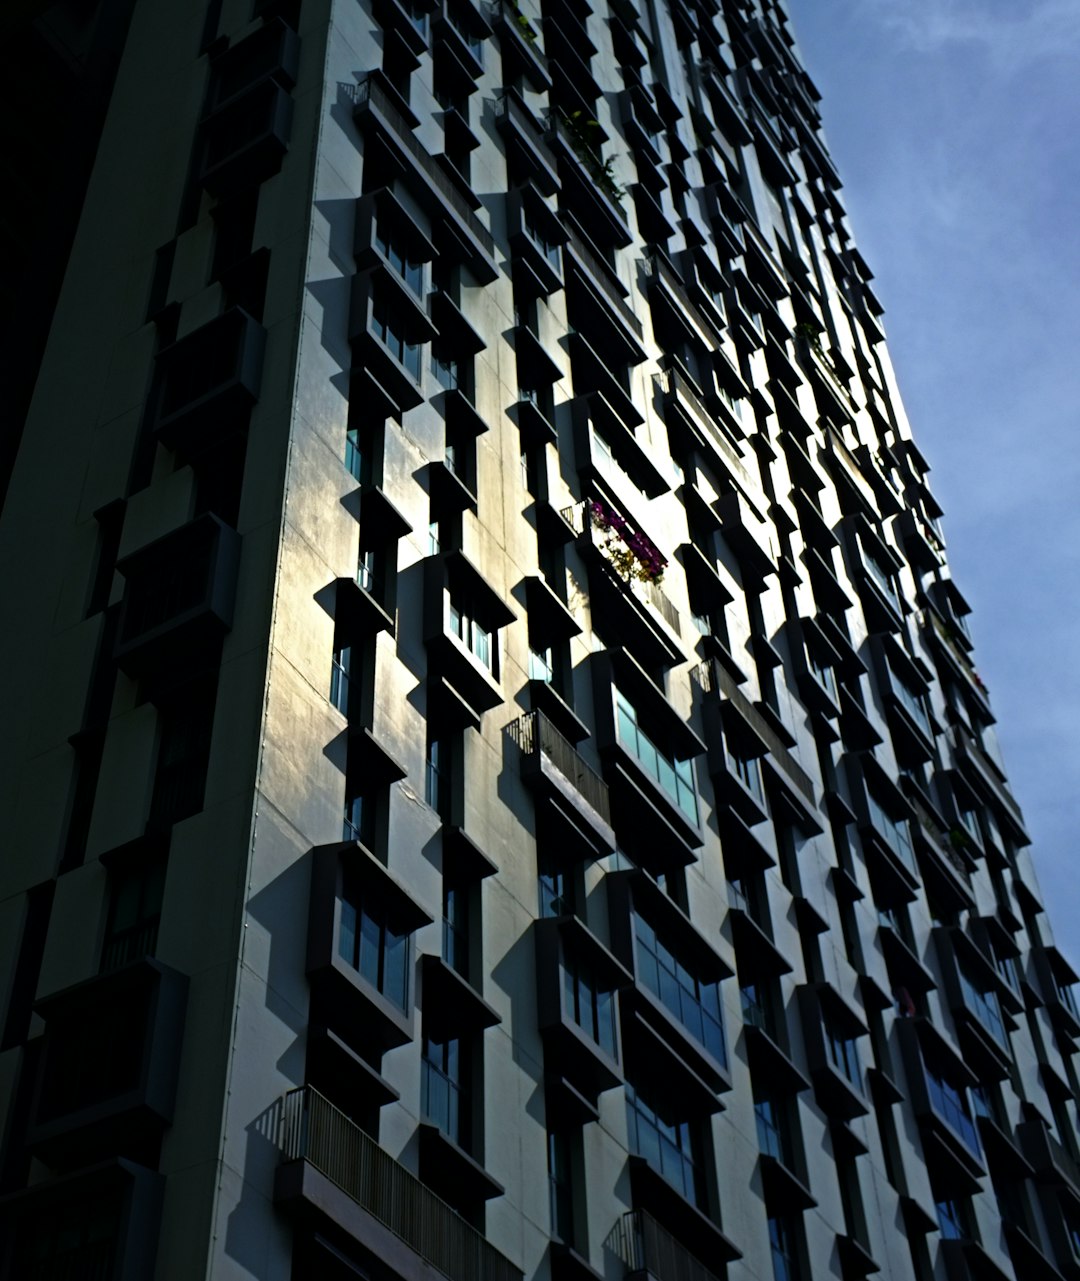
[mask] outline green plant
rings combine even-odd
[[[617,204],[621,205],[625,192],[615,179],[613,158],[602,159],[603,130],[598,120],[587,116],[581,108],[567,115],[563,114],[562,119],[570,138],[571,144],[601,191]]]
[[[801,322],[795,326],[794,332],[797,337],[804,339],[819,356],[825,356],[820,339],[821,328],[809,322]]]
[[[959,828],[954,828],[949,831],[948,836],[949,841],[952,848],[958,851],[962,851],[968,848],[971,843],[971,839],[966,832]]]
[[[537,35],[532,26],[528,18],[522,13],[520,9],[514,6],[513,11],[515,22],[526,42],[531,45],[535,44],[537,40]]]

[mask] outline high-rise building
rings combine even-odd
[[[780,0],[100,0],[27,9],[2,54],[12,75],[48,88],[24,103],[27,136],[53,163],[46,198],[25,145],[5,155],[12,193],[3,231],[25,321],[11,394],[30,405],[2,516],[5,852],[0,864],[1,1276],[12,1281],[573,1281],[862,1278],[1033,1281],[1080,1276],[1075,973],[1053,943],[941,532],[939,511],[895,389],[869,270],[851,241],[815,102]]]

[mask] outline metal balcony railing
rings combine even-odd
[[[523,1281],[523,1274],[450,1207],[312,1087],[306,1086],[289,1091],[283,1098],[279,1147],[285,1161],[305,1159],[450,1281]]]
[[[609,826],[611,821],[609,793],[607,785],[570,743],[540,711],[530,711],[508,726],[508,732],[525,755],[543,753],[572,784],[591,807]]]
[[[662,590],[653,581],[641,581],[636,578],[628,579],[612,564],[612,573],[620,579],[626,592],[649,604],[677,636],[681,636],[681,624],[678,610]],[[568,524],[579,534],[588,534],[590,540],[599,550],[602,546],[602,541],[594,531],[605,532],[603,526],[598,522],[593,503],[587,500],[562,510],[561,514]],[[618,536],[625,544],[626,540],[620,531]]]
[[[626,1264],[627,1274],[647,1274],[659,1281],[717,1281],[716,1276],[665,1229],[645,1211],[635,1210],[625,1214],[617,1222],[606,1244]]]

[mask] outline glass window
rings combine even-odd
[[[667,1007],[684,1028],[720,1062],[727,1065],[719,983],[699,980],[658,937],[653,927],[642,916],[635,916],[637,975],[640,982]]]
[[[653,1106],[653,1102],[627,1081],[626,1091],[630,1151],[644,1159],[689,1201],[700,1208],[704,1206],[704,1181],[702,1175],[702,1140],[697,1127],[686,1121],[673,1121],[667,1109],[662,1113]]]
[[[423,264],[412,259],[394,234],[386,227],[385,220],[381,219],[377,225],[375,239],[376,247],[393,271],[404,281],[411,291],[419,297],[423,295]]]
[[[351,646],[342,646],[335,649],[333,653],[330,689],[330,700],[334,707],[343,713],[348,714],[351,660]]]
[[[857,1088],[861,1088],[861,1072],[856,1039],[845,1036],[827,1017],[825,1023],[825,1033],[829,1058],[834,1067],[843,1074],[845,1078]]]
[[[787,1220],[779,1218],[769,1218],[768,1226],[774,1277],[774,1281],[797,1281],[798,1276],[797,1259],[791,1225]]]
[[[464,977],[468,976],[468,888],[444,883],[443,894],[443,958],[451,968]]]
[[[573,910],[571,899],[569,879],[565,871],[550,869],[541,869],[538,879],[539,893],[539,914],[542,919],[572,914]]]
[[[439,1042],[425,1036],[423,1043],[422,1060],[421,1106],[422,1115],[459,1146],[465,1147],[465,1109],[463,1105],[463,1066],[461,1041],[455,1038]]]
[[[729,757],[735,774],[762,808],[766,804],[760,761],[757,757],[743,757],[730,752]]]
[[[698,821],[697,798],[691,762],[674,760],[663,755],[639,727],[636,709],[622,693],[616,689],[615,696],[617,737],[621,745],[635,758],[646,773],[660,786],[683,813],[696,825]]]
[[[165,863],[157,861],[119,874],[113,883],[100,972],[111,971],[153,953],[156,946],[162,905],[165,874]]]
[[[615,1011],[613,994],[599,983],[591,967],[580,958],[571,954],[563,961],[564,1012],[588,1037],[596,1043],[612,1058],[617,1058],[615,1042]]]
[[[965,1238],[968,1234],[965,1227],[963,1210],[959,1200],[949,1199],[936,1202],[936,1208],[940,1231],[942,1239],[949,1240],[960,1240]]]
[[[394,317],[386,302],[380,295],[376,294],[373,304],[371,327],[372,331],[383,343],[391,353],[405,368],[414,380],[419,382],[421,363],[421,345],[409,342],[404,333],[399,317]]]
[[[343,890],[339,939],[339,953],[343,960],[355,969],[379,992],[401,1010],[406,1008],[409,935],[396,932],[388,924],[379,903],[362,901],[359,887],[347,876]]]
[[[529,648],[529,678],[540,680],[546,683],[551,683],[554,675],[553,656],[551,647],[546,647],[542,649]]]
[[[352,476],[360,483],[365,483],[370,479],[371,471],[371,458],[364,452],[361,442],[359,429],[351,428],[346,431],[345,460],[345,466]]]
[[[754,1108],[759,1146],[762,1153],[772,1157],[786,1165],[790,1165],[786,1125],[786,1119],[782,1110],[782,1105],[775,1100],[766,1097],[756,1100]]]
[[[872,791],[868,790],[866,794],[869,815],[873,826],[903,863],[911,870],[915,871],[915,861],[909,828],[906,820],[897,820],[883,807]]]
[[[571,1183],[571,1163],[568,1137],[565,1133],[548,1132],[548,1152],[551,1228],[553,1237],[564,1242],[573,1242],[572,1188]]]
[[[972,980],[963,964],[958,964],[958,972],[964,1005],[1004,1048],[1009,1048],[1009,1038],[1004,1023],[997,995],[993,990],[982,991],[983,985]]]
[[[496,650],[494,633],[466,612],[465,608],[451,600],[448,612],[448,629],[477,659],[493,676],[497,675],[496,670]]]
[[[981,1151],[978,1137],[964,1088],[955,1086],[933,1067],[926,1065],[925,1072],[928,1093],[931,1106],[936,1114],[943,1119],[972,1152],[978,1155]]]

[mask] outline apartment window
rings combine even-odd
[[[563,961],[563,992],[565,1013],[583,1032],[612,1058],[617,1058],[615,1036],[615,1011],[613,993],[602,988],[590,966],[571,952]]]
[[[377,550],[370,547],[361,547],[358,554],[356,581],[359,586],[369,593],[374,595],[378,594],[380,562],[381,558]]]
[[[548,684],[552,683],[554,676],[554,668],[553,651],[551,646],[538,649],[530,646],[528,675],[530,679],[536,679]]]
[[[550,1210],[552,1236],[558,1240],[569,1243],[574,1240],[573,1223],[572,1163],[569,1137],[566,1133],[553,1131],[548,1133],[548,1159]]]
[[[746,1025],[758,1028],[775,1038],[775,1004],[772,993],[764,983],[752,983],[740,987],[740,997],[743,1021]]]
[[[452,969],[464,977],[468,977],[469,945],[469,891],[467,887],[444,881],[443,894],[443,958]]]
[[[961,961],[957,967],[963,1002],[968,1011],[987,1029],[997,1042],[1005,1048],[1009,1048],[1009,1039],[996,992],[992,990],[983,990],[985,985],[972,979]]]
[[[720,1062],[726,1064],[726,1051],[721,1008],[719,982],[700,980],[658,936],[654,928],[641,915],[635,915],[636,962],[637,977],[670,1011],[683,1027]]]
[[[919,726],[927,735],[931,735],[931,728],[923,694],[915,691],[896,671],[891,671],[891,680],[893,691],[901,703],[910,714]]]
[[[831,664],[822,659],[814,648],[808,645],[806,651],[808,667],[813,677],[835,703],[839,703],[839,692],[834,669]]]
[[[574,889],[572,877],[566,870],[552,866],[548,860],[541,859],[538,877],[539,907],[539,917],[543,919],[574,914]]]
[[[790,1146],[787,1121],[783,1103],[768,1097],[755,1100],[754,1108],[759,1147],[762,1154],[772,1157],[786,1166],[790,1166]]]
[[[330,687],[330,700],[333,706],[347,716],[349,709],[350,676],[352,657],[352,649],[350,645],[335,647],[333,654]]]
[[[375,235],[375,245],[387,264],[405,283],[417,297],[422,297],[424,272],[422,263],[413,259],[399,236],[386,225],[386,220],[382,217],[377,224]]]
[[[692,763],[688,760],[681,761],[671,758],[660,751],[639,726],[637,710],[620,691],[615,690],[617,738],[621,746],[631,754],[649,777],[655,781],[681,811],[696,825],[698,821],[698,810]]]
[[[460,1147],[466,1147],[467,1110],[464,1089],[463,1048],[459,1037],[440,1041],[425,1036],[423,1043],[422,1058],[421,1107],[423,1116]]]
[[[474,657],[495,676],[496,674],[496,650],[494,633],[467,612],[467,607],[451,600],[449,607],[449,630]]]
[[[768,1218],[768,1229],[774,1277],[774,1281],[798,1281],[799,1273],[794,1232],[791,1222],[787,1218]]]
[[[522,209],[522,225],[530,240],[543,255],[549,264],[556,272],[561,274],[561,252],[560,245],[551,241],[544,232],[537,224],[537,219],[530,209],[527,202],[523,202]]]
[[[760,761],[759,757],[743,756],[729,750],[728,756],[732,767],[732,771],[763,809],[766,805],[766,799]]]
[[[860,538],[860,549],[862,562],[870,576],[881,589],[895,604],[899,604],[899,598],[892,567],[864,541]]]
[[[445,783],[443,770],[445,747],[441,739],[432,737],[429,731],[426,745],[425,760],[425,803],[442,814],[445,798]]]
[[[825,1039],[830,1062],[856,1089],[861,1088],[861,1071],[856,1038],[847,1037],[827,1013],[824,1022]]]
[[[373,466],[372,445],[359,428],[349,428],[346,432],[345,453],[344,462],[346,468],[359,484],[368,484],[372,478]]]
[[[968,1238],[970,1234],[967,1225],[966,1207],[960,1199],[955,1198],[936,1201],[936,1210],[941,1237],[945,1240],[962,1240]]]
[[[705,1204],[705,1191],[702,1167],[702,1138],[698,1127],[691,1122],[674,1119],[678,1114],[676,1099],[664,1098],[662,1107],[655,1106],[659,1101],[645,1095],[628,1081],[626,1085],[626,1095],[630,1150],[642,1158],[691,1203],[702,1209]]]
[[[365,978],[367,982],[401,1011],[406,1008],[408,987],[407,974],[410,948],[408,935],[396,932],[387,923],[385,913],[378,902],[363,899],[358,885],[348,875],[343,886],[339,940],[339,953],[342,959]]]
[[[871,789],[867,789],[866,796],[869,817],[875,829],[901,861],[911,870],[915,870],[915,860],[909,827],[906,819],[897,819],[884,807]]]
[[[416,382],[420,382],[421,360],[421,346],[407,338],[402,318],[395,314],[387,299],[380,293],[375,291],[372,308],[371,330]]]
[[[152,955],[156,946],[162,906],[166,867],[164,861],[157,861],[118,873],[113,881],[100,969],[104,973],[121,967],[145,956]]]
[[[362,842],[365,834],[365,821],[367,810],[364,797],[359,794],[346,796],[343,815],[343,840],[353,840]]]
[[[161,729],[151,808],[151,823],[159,828],[195,814],[202,808],[209,757],[213,715],[213,700],[208,690],[189,690],[184,700],[173,703],[161,710]]]
[[[432,345],[431,362],[432,373],[441,386],[448,390],[459,390],[471,399],[471,362],[466,362],[444,341],[437,341]]]
[[[955,1086],[936,1066],[926,1063],[925,1076],[929,1100],[933,1110],[976,1156],[980,1153],[980,1144],[964,1087]]]

